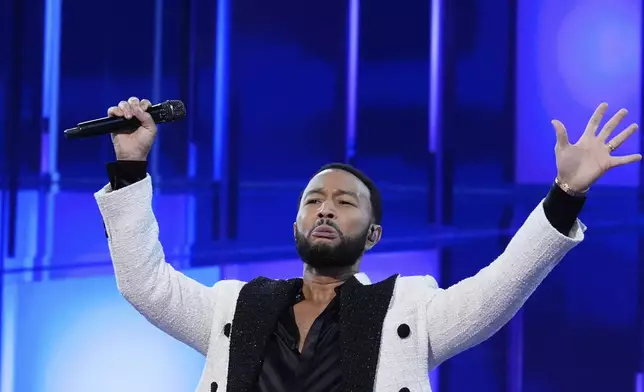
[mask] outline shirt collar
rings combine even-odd
[[[363,273],[357,273],[346,281],[346,282],[340,285],[335,288],[336,293],[338,294],[344,289],[348,289],[353,288],[359,285],[371,284],[371,282],[367,275]]]
[[[354,287],[358,285],[370,285],[371,281],[369,277],[364,273],[361,272],[357,273],[341,285],[340,285],[335,288],[335,293],[340,294],[341,290],[345,288],[350,288]],[[302,289],[303,285],[303,280],[298,278],[298,284],[296,288],[297,291],[296,298],[299,301],[303,299]]]

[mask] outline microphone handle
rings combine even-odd
[[[71,129],[78,129],[79,135],[80,138],[84,138],[108,134],[115,133],[132,133],[141,126],[140,121],[135,117],[128,119],[121,117],[106,117],[100,119],[79,123],[77,127]],[[66,129],[65,134],[68,133]]]
[[[141,126],[141,122],[135,117],[128,119],[124,117],[106,117],[79,123],[75,128],[68,129],[64,131],[64,137],[70,139],[85,138],[115,133],[131,133],[135,131]],[[158,104],[148,108],[147,112],[151,115],[155,123],[161,123],[166,121],[161,114],[163,104]]]

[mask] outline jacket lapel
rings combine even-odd
[[[340,339],[342,358],[341,356],[343,375],[344,391],[350,392],[373,391],[379,355],[382,330],[384,322],[394,290],[398,275],[394,275],[381,282],[369,285],[362,285],[355,277],[346,283],[343,287],[340,294],[341,303],[340,312]]]
[[[246,392],[251,391],[258,377],[263,362],[265,346],[278,321],[279,316],[290,304],[295,291],[301,286],[301,279],[276,280],[260,277],[248,283],[242,287],[238,299],[231,329],[227,388],[227,392]]]

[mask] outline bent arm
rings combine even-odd
[[[208,288],[177,271],[165,261],[164,251],[159,241],[159,228],[152,209],[152,188],[150,176],[117,190],[112,190],[111,184],[94,194],[104,221],[111,257],[113,262],[118,289],[131,304],[154,325],[203,354],[207,352],[218,284]]]
[[[583,240],[585,227],[576,218],[583,205],[583,200],[574,200],[554,186],[545,201],[538,205],[512,239],[503,253],[496,260],[472,277],[466,279],[444,290],[435,289],[427,306],[427,320],[430,349],[429,366],[433,368],[453,356],[489,338],[512,318],[547,275],[558,263],[568,251]],[[429,286],[436,287],[436,283],[433,278],[427,277]]]

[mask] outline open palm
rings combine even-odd
[[[643,157],[639,154],[634,154],[623,156],[614,156],[610,154],[638,129],[637,124],[632,124],[609,141],[605,142],[627,114],[627,110],[621,109],[597,132],[608,107],[607,103],[602,103],[598,107],[589,121],[581,138],[574,144],[570,144],[565,126],[558,120],[552,121],[557,137],[557,143],[555,149],[556,161],[559,180],[567,185],[573,190],[582,192],[589,188],[593,183],[607,171],[615,167],[639,161]]]

